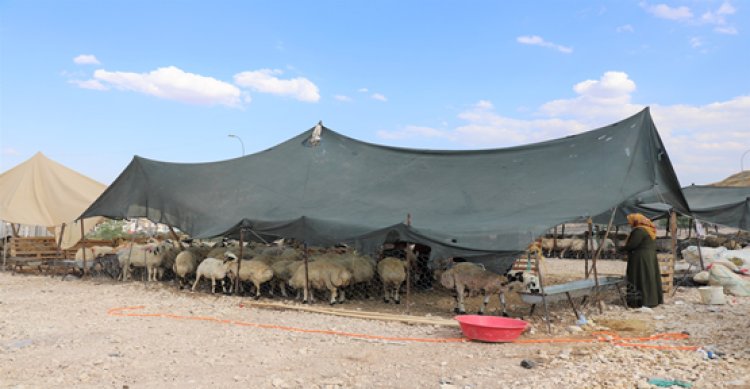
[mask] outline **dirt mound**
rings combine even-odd
[[[750,171],[744,171],[734,174],[719,182],[713,184],[711,185],[718,186],[750,186]]]

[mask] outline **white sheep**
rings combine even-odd
[[[102,257],[102,256],[112,254],[114,253],[114,248],[109,246],[93,246],[91,247],[85,248],[85,256],[87,260],[90,260]],[[84,248],[79,248],[75,254],[75,258],[78,262],[83,260]]]
[[[317,256],[313,256],[311,260],[318,261],[328,261],[339,265],[345,268],[351,273],[352,277],[349,287],[352,288],[359,285],[364,287],[365,292],[367,292],[367,287],[373,278],[375,273],[375,267],[372,262],[368,257],[360,256],[356,252],[336,253],[335,252]],[[339,302],[345,302],[345,292],[343,287],[339,298]]]
[[[152,278],[151,268],[147,267],[147,261],[152,264],[162,261],[160,257],[158,260],[150,257],[162,255],[166,249],[166,244],[152,244],[141,245],[139,244],[129,244],[117,252],[118,260],[122,269],[121,278],[124,282],[130,278],[131,267],[138,267],[147,268],[148,272],[148,280],[155,279],[156,277],[156,271]]]
[[[377,267],[377,272],[382,282],[384,290],[384,302],[389,303],[392,297],[395,303],[396,304],[400,304],[399,292],[401,285],[406,279],[406,263],[400,259],[393,257],[386,257],[379,261]]]
[[[187,277],[192,274],[194,274],[199,264],[203,258],[207,256],[210,247],[201,246],[197,247],[191,247],[178,253],[174,261],[173,270],[178,281],[178,287],[181,288],[187,283]]]
[[[222,288],[225,293],[227,292],[227,288],[224,282],[224,279],[227,275],[229,268],[228,262],[233,259],[236,260],[236,256],[230,252],[224,254],[224,259],[210,258],[212,257],[207,258],[200,263],[196,271],[196,279],[191,290],[195,291],[201,278],[203,277],[211,279],[212,287],[212,293],[215,293],[216,280],[219,280],[221,284]]]
[[[456,306],[454,311],[459,314],[465,314],[464,299],[464,293],[467,291],[471,293],[482,293],[484,298],[478,314],[483,314],[491,296],[498,293],[502,309],[503,316],[507,316],[505,298],[504,293],[514,287],[511,283],[516,278],[510,279],[506,276],[496,274],[492,272],[485,270],[480,266],[467,262],[465,263],[460,263],[442,273],[440,281],[443,286],[449,289],[454,289],[456,293]]]
[[[352,276],[348,270],[342,266],[328,261],[314,261],[307,264],[309,284],[311,288],[321,290],[326,289],[330,291],[330,305],[337,303],[337,293],[339,288],[347,286],[350,284]],[[314,295],[308,289],[305,280],[305,266],[301,265],[294,273],[289,281],[289,285],[293,288],[298,289],[303,289],[303,303],[314,302]]]
[[[256,292],[255,299],[260,299],[260,288],[262,284],[272,280],[274,273],[270,266],[261,261],[255,260],[243,260],[241,261],[233,260],[226,263],[228,270],[227,276],[231,279],[230,289],[230,293],[234,291],[235,278],[239,272],[239,292],[242,292],[242,282],[247,281],[251,281],[255,287]]]

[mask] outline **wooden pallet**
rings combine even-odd
[[[21,237],[11,239],[10,256],[19,259],[39,260],[52,259],[56,259],[60,258],[61,254],[58,250],[54,237],[30,237],[20,238]]]
[[[674,284],[674,262],[671,255],[657,255],[662,283],[662,289],[664,294],[670,293]]]

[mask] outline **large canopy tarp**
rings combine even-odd
[[[693,216],[700,220],[745,230],[750,230],[750,187],[730,187],[702,186],[692,185],[687,187],[683,188],[683,192],[689,203]]]
[[[107,186],[49,159],[39,151],[31,158],[0,175],[0,220],[12,223],[41,226],[55,228],[57,239],[62,231],[63,235],[61,248],[71,247],[81,239],[80,229],[75,219],[97,199],[104,191]],[[89,220],[84,220],[84,227],[94,227],[101,218],[94,218]],[[63,231],[62,224],[67,226]]]
[[[257,232],[299,239],[310,243],[355,242],[360,247],[372,247],[395,235],[432,246],[433,255],[474,257],[493,253],[523,251],[532,239],[558,224],[604,213],[642,193],[654,191],[677,209],[687,212],[687,205],[681,193],[679,184],[647,107],[638,114],[606,127],[559,139],[512,148],[462,151],[440,151],[390,147],[362,142],[322,127],[319,141],[311,141],[315,127],[268,150],[240,158],[212,163],[181,164],[156,161],[136,156],[110,187],[82,216],[100,215],[115,218],[143,217],[174,226],[194,236],[205,237],[232,233],[242,226]],[[411,215],[412,227],[402,226],[407,216]]]

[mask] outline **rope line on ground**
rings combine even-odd
[[[427,338],[405,337],[383,336],[332,330],[308,329],[286,326],[248,322],[239,320],[223,319],[207,316],[192,316],[163,313],[140,313],[132,311],[145,310],[145,306],[113,307],[106,312],[109,316],[125,317],[162,318],[179,320],[212,322],[220,324],[279,330],[292,332],[331,335],[363,339],[402,342],[429,343],[457,343],[470,342],[465,338]],[[655,341],[676,341],[688,339],[689,335],[682,333],[664,333],[643,337],[621,337],[617,333],[608,331],[591,332],[593,338],[553,338],[531,339],[517,339],[511,342],[518,344],[567,343],[606,343],[616,346],[663,350],[682,350],[693,351],[698,350],[699,346],[687,346],[640,343]]]

